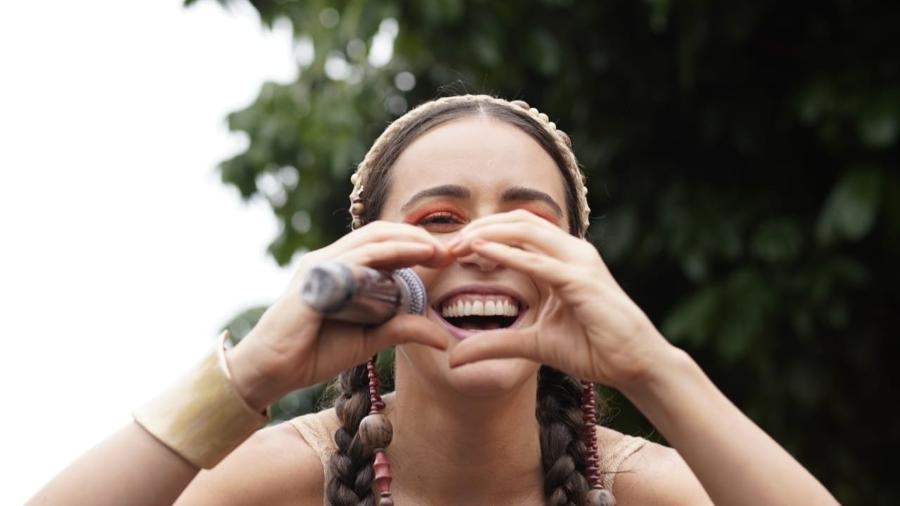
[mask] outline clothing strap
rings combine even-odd
[[[648,441],[642,438],[626,435],[606,451],[607,455],[601,457],[603,464],[601,470],[601,478],[605,489],[612,491],[614,482],[622,463],[630,456],[640,450]]]

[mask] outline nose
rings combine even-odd
[[[466,268],[473,268],[477,269],[481,272],[491,272],[501,267],[498,263],[475,253],[470,254],[457,259],[460,265]]]

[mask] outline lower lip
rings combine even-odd
[[[489,331],[487,330],[470,330],[457,327],[451,324],[442,317],[440,313],[429,307],[428,311],[434,314],[441,323],[452,335],[461,340],[477,333]],[[505,329],[516,328],[523,320],[523,315],[527,312],[527,308],[520,310],[515,321],[508,327],[503,328]],[[501,330],[499,329],[489,329],[492,330]]]

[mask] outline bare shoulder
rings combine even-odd
[[[663,506],[712,505],[713,503],[694,474],[680,455],[675,449],[652,442],[647,442],[637,451],[625,459],[620,466],[613,487],[618,504],[623,506],[632,505],[644,505]],[[625,436],[617,431],[605,428],[598,434],[601,447],[610,446],[621,440]]]
[[[319,457],[290,423],[285,422],[277,425],[259,430],[213,469],[201,471],[177,501],[175,505],[200,505],[313,504],[321,502],[324,492],[323,468]]]

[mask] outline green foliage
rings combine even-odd
[[[828,197],[819,218],[816,231],[818,241],[824,245],[828,245],[840,240],[857,241],[868,235],[874,224],[880,202],[883,179],[882,172],[876,167],[852,170],[837,182]]]
[[[222,178],[247,198],[262,193],[284,226],[268,248],[281,265],[287,264],[294,253],[326,244],[346,232],[349,175],[383,127],[409,107],[439,95],[464,92],[486,92],[535,104],[569,133],[588,176],[594,217],[590,234],[622,284],[672,341],[689,351],[730,398],[814,472],[846,504],[895,504],[900,498],[891,476],[900,429],[885,387],[898,378],[892,363],[900,302],[896,261],[900,248],[900,178],[897,173],[900,112],[900,69],[893,48],[900,46],[900,8],[888,2],[671,2],[667,0],[583,2],[545,0],[522,4],[470,0],[400,1],[252,1],[267,25],[282,17],[293,23],[301,61],[299,79],[287,84],[266,83],[252,106],[229,115],[229,126],[249,137],[249,148],[221,165]],[[647,433],[652,428],[621,398],[610,424],[630,433]],[[312,408],[317,390],[285,403],[286,414]],[[394,43],[390,61],[370,61],[377,46]]]

